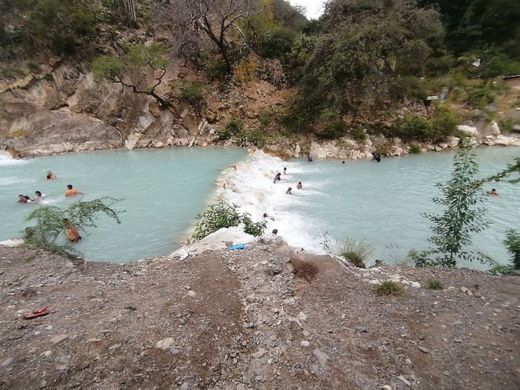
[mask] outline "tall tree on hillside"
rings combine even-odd
[[[326,107],[341,112],[377,107],[389,103],[391,86],[399,85],[399,76],[422,75],[426,63],[431,53],[430,43],[443,34],[438,11],[431,9],[418,8],[415,0],[331,0],[326,4],[324,14],[320,21],[320,30],[314,40],[303,71],[302,82],[303,92],[302,107],[304,111],[314,116]]]
[[[175,32],[183,42],[181,46],[197,47],[199,43],[192,40],[199,39],[201,34],[210,40],[221,56],[228,70],[232,68],[234,60],[233,52],[234,46],[233,42],[231,38],[233,34],[243,37],[244,35],[239,25],[239,21],[249,16],[254,10],[255,0],[170,0],[168,8],[169,16],[174,27]]]

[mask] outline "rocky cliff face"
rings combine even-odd
[[[127,147],[131,149],[136,148],[207,145],[219,142],[217,132],[233,118],[240,119],[248,131],[255,130],[269,136],[264,150],[285,157],[298,157],[310,154],[318,158],[356,159],[370,157],[375,148],[392,157],[406,154],[410,147],[399,140],[367,136],[363,142],[346,137],[332,141],[318,141],[306,135],[289,138],[279,136],[279,129],[266,127],[263,122],[282,112],[296,92],[286,87],[282,68],[275,62],[267,62],[258,68],[254,80],[230,85],[222,91],[216,83],[210,83],[194,70],[177,60],[169,62],[164,80],[157,91],[163,96],[168,96],[174,104],[173,111],[160,107],[155,99],[143,94],[135,94],[129,89],[113,83],[96,81],[84,64],[65,63],[56,59],[52,59],[36,73],[25,70],[26,76],[0,84],[0,148],[6,149],[15,155],[42,155],[67,152]],[[520,136],[502,135],[497,122],[462,125],[459,131],[474,138],[475,142],[487,145],[520,145]],[[175,95],[178,85],[183,80],[204,81],[203,95],[197,103],[185,101]],[[457,147],[458,138],[452,137],[437,145],[425,144],[418,146],[425,151],[438,151]],[[148,78],[153,82],[154,75],[149,73]],[[239,141],[243,145],[248,146],[247,141]]]

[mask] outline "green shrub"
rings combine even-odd
[[[431,260],[427,251],[423,251],[411,250],[408,254],[408,258],[415,266],[420,268],[427,267],[431,267],[436,265],[435,261]]]
[[[227,228],[240,225],[242,222],[244,225],[244,232],[245,232],[254,236],[259,236],[264,232],[266,225],[264,221],[254,223],[248,214],[239,212],[236,205],[231,205],[221,200],[220,200],[215,203],[210,205],[206,210],[195,218],[195,226],[191,237],[196,240],[200,240],[222,228]]]
[[[343,241],[337,251],[338,255],[346,260],[351,264],[359,268],[366,268],[365,262],[368,260],[373,250],[371,246],[363,241],[358,241],[348,238]]]
[[[218,135],[218,139],[222,141],[230,139],[239,136],[242,132],[243,126],[242,122],[238,119],[232,118],[227,124],[224,128],[219,130],[217,133]]]
[[[411,114],[406,115],[397,125],[397,127],[391,130],[391,134],[399,137],[404,140],[429,141],[438,142],[448,136],[456,134],[459,120],[455,113],[445,106],[436,106],[435,110],[431,118],[424,117]]]
[[[257,46],[258,52],[262,57],[283,59],[286,54],[290,52],[297,34],[294,32],[281,26],[274,26],[276,27],[264,31],[258,38]]]
[[[322,139],[331,140],[340,138],[345,135],[346,129],[344,122],[340,120],[336,120],[336,121],[326,125],[323,131],[318,134],[318,136]]]
[[[259,120],[262,127],[262,128],[266,128],[267,127],[272,123],[273,117],[273,112],[265,109],[261,111],[259,115]]]
[[[267,142],[267,137],[265,132],[259,129],[256,129],[252,131],[244,134],[242,140],[251,143],[257,147],[260,148],[264,147]]]
[[[484,58],[481,65],[479,69],[480,75],[483,78],[494,78],[498,76],[502,76],[516,74],[520,74],[520,62],[517,58],[516,60],[511,58],[507,55],[502,53],[490,53],[489,58]]]
[[[257,237],[262,235],[265,230],[266,226],[266,222],[265,221],[253,222],[248,214],[243,214],[242,217],[242,222],[244,225],[244,232],[253,236]]]
[[[492,275],[503,275],[512,274],[514,270],[513,266],[509,265],[502,265],[495,262],[496,263],[493,263],[489,271]]]
[[[444,287],[440,281],[432,279],[428,281],[427,288],[433,290],[443,290],[444,288]]]
[[[397,282],[389,281],[385,281],[375,286],[374,291],[378,296],[402,295],[404,291],[403,287],[398,283]]]
[[[506,119],[498,120],[498,124],[501,132],[503,134],[507,134],[512,132],[514,127],[515,122],[513,119],[509,118],[504,118]]]
[[[497,94],[501,91],[502,88],[492,81],[486,81],[470,87],[466,88],[467,95],[465,101],[467,103],[473,107],[483,110],[484,109],[491,104],[495,102]]]
[[[422,152],[420,145],[416,144],[411,144],[408,151],[411,154],[421,154]]]
[[[36,225],[25,228],[24,242],[28,245],[66,256],[73,256],[79,254],[67,240],[64,244],[57,243],[59,238],[66,235],[64,220],[68,220],[70,224],[80,231],[84,231],[91,228],[96,228],[96,219],[99,214],[104,214],[110,218],[114,219],[118,224],[121,223],[119,216],[123,211],[114,210],[112,206],[120,200],[108,197],[104,197],[90,201],[79,201],[64,209],[53,206],[49,206],[39,207],[29,214],[26,221],[35,221]]]
[[[509,253],[511,253],[513,266],[516,270],[520,269],[520,233],[515,230],[511,229],[506,232],[506,239],[503,241]]]
[[[351,131],[351,135],[353,139],[359,143],[363,143],[366,141],[367,137],[367,135],[364,129],[362,128],[356,128],[352,130]]]
[[[191,104],[196,104],[202,99],[203,95],[204,88],[202,83],[196,81],[194,82],[186,81],[182,81],[178,88],[178,95],[179,99],[189,102]]]

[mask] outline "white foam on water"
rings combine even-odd
[[[2,166],[15,165],[19,165],[24,164],[29,162],[27,161],[18,159],[13,159],[7,152],[1,151],[0,152],[0,167]]]
[[[322,243],[321,231],[316,221],[310,219],[302,213],[291,209],[297,205],[301,211],[309,201],[309,196],[319,194],[323,183],[316,181],[312,183],[303,183],[304,189],[299,191],[296,187],[298,180],[298,174],[307,170],[299,161],[284,161],[279,158],[270,156],[261,151],[255,151],[244,161],[236,164],[224,171],[217,181],[216,196],[238,207],[240,211],[249,213],[254,221],[266,220],[267,224],[267,233],[278,228],[278,234],[291,246],[304,249],[313,253],[325,253]],[[274,184],[273,179],[277,172],[282,173],[282,181]],[[292,187],[292,195],[286,194],[288,187]],[[283,174],[283,167],[287,167],[287,175]],[[262,218],[265,212],[271,218]],[[308,167],[317,171],[316,168]]]

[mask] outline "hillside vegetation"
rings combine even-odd
[[[362,141],[367,133],[400,138],[409,142],[439,142],[449,135],[456,135],[456,125],[467,119],[500,120],[503,129],[511,129],[518,119],[506,114],[517,104],[518,94],[511,95],[499,76],[520,73],[520,9],[514,0],[422,0],[328,0],[320,20],[307,20],[302,11],[283,0],[74,0],[5,0],[0,6],[0,77],[5,86],[0,93],[12,89],[10,85],[32,73],[52,82],[54,64],[68,64],[82,74],[92,72],[98,85],[116,85],[123,93],[143,96],[125,99],[111,112],[105,112],[88,100],[75,110],[103,120],[125,136],[136,128],[137,117],[127,112],[141,110],[143,102],[170,113],[172,124],[192,133],[183,115],[188,108],[198,124],[202,118],[217,125],[220,140],[233,139],[262,145],[277,136],[287,137],[309,135],[323,139],[335,139],[347,135]],[[252,83],[266,81],[281,93],[259,104],[252,114],[227,110],[231,106],[252,104],[244,98]],[[13,110],[0,112],[0,122],[13,133],[24,133],[12,122],[19,115]],[[69,107],[75,85],[52,108]],[[211,93],[224,103],[224,108],[212,108]],[[443,103],[432,103],[427,96],[442,96]],[[272,88],[258,88],[266,95],[273,94]],[[225,112],[220,118],[214,111]],[[234,131],[228,125],[235,122]]]

